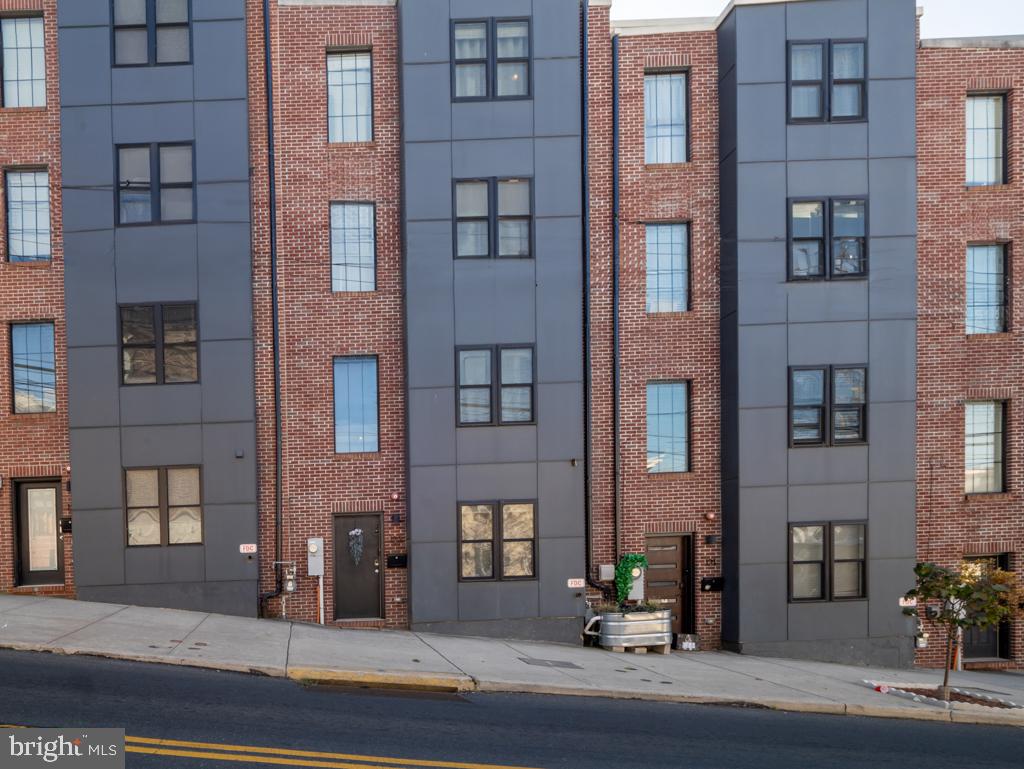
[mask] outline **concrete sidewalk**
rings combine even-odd
[[[310,682],[449,691],[516,692],[757,706],[792,711],[1024,726],[1024,712],[973,706],[951,710],[875,692],[863,680],[934,684],[940,681],[938,671],[898,671],[710,652],[663,655],[617,654],[593,648],[391,631],[340,630],[280,621],[251,619],[204,613],[0,594],[0,648],[80,654],[263,674]],[[954,674],[954,685],[975,689],[1024,704],[1024,675],[1004,672],[965,672]]]

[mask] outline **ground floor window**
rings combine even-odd
[[[862,523],[833,522],[792,525],[790,529],[790,600],[795,602],[858,599],[866,597],[866,526]]]
[[[460,580],[513,580],[536,578],[536,528],[535,524],[536,506],[533,501],[497,501],[491,502],[464,503],[459,505],[460,559]]]

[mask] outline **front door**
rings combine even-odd
[[[646,554],[648,561],[645,595],[648,600],[672,612],[672,627],[675,634],[693,632],[688,626],[689,575],[688,537],[676,535],[672,536],[651,536],[646,539]]]
[[[64,585],[63,547],[59,524],[60,512],[60,482],[18,483],[17,498],[18,584],[23,585]]]
[[[963,636],[963,659],[995,658],[1008,657],[1009,626],[1007,622],[999,625],[982,628],[973,627],[965,630]],[[969,558],[966,560],[989,560],[1002,569],[1008,569],[1008,557],[1005,555],[987,556],[980,558]]]
[[[366,619],[382,617],[381,595],[382,591],[381,516],[371,515],[339,516],[335,517],[334,545],[334,603],[336,619]]]

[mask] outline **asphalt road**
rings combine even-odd
[[[227,769],[231,767],[316,766],[349,769],[416,767],[490,769],[494,764],[509,767],[612,769],[658,767],[696,769],[883,767],[1021,768],[1024,757],[1024,729],[785,713],[754,709],[528,695],[436,695],[302,687],[286,680],[169,666],[0,650],[0,723],[40,726],[125,727],[136,750],[159,750],[157,755],[129,751],[126,766]],[[263,763],[248,760],[252,755],[225,746],[260,747]]]

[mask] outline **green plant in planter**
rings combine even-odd
[[[615,582],[618,600],[620,605],[627,601],[633,585],[632,570],[637,567],[645,570],[648,566],[648,560],[646,556],[641,554],[625,554],[616,567],[615,574]]]

